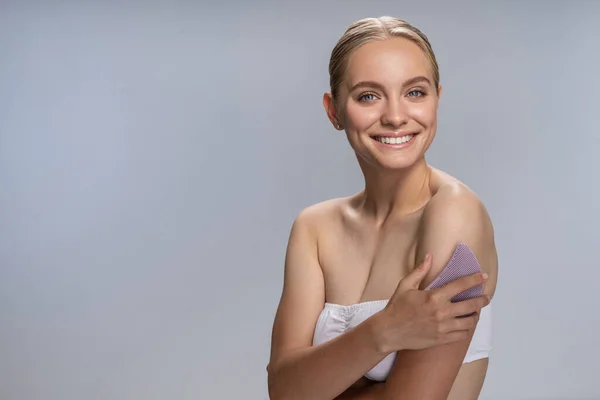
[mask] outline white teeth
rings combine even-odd
[[[400,144],[405,143],[409,141],[413,138],[414,135],[405,135],[407,136],[399,137],[377,137],[376,140],[386,144]]]

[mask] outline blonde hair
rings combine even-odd
[[[439,81],[439,69],[436,58],[428,39],[421,31],[407,22],[401,19],[387,16],[383,16],[378,18],[365,18],[352,23],[338,41],[332,51],[329,65],[330,85],[332,96],[336,100],[341,85],[349,57],[353,52],[361,46],[367,43],[379,40],[383,40],[394,37],[400,37],[408,39],[420,47],[427,57],[431,65],[436,93],[438,91]]]

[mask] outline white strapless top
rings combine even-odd
[[[383,309],[389,300],[379,300],[360,303],[348,306],[326,303],[317,321],[313,338],[313,345],[317,345],[332,339],[363,322],[369,317]],[[489,305],[481,309],[480,317],[471,342],[463,362],[468,363],[479,359],[488,358],[492,347],[492,328],[491,303]],[[377,381],[383,381],[387,379],[396,357],[396,353],[391,353],[365,375],[369,379]]]

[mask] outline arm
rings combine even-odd
[[[469,246],[476,256],[483,271],[488,273],[489,277],[484,290],[486,294],[492,295],[495,287],[496,275],[491,267],[495,270],[496,256],[492,226],[486,211],[480,201],[470,191],[454,188],[441,189],[430,202],[424,212],[422,226],[419,234],[416,258],[421,259],[427,251],[432,254],[434,263],[427,277],[422,283],[422,289],[431,283],[448,262],[458,243],[462,241]],[[446,400],[458,373],[469,346],[474,330],[469,331],[468,339],[420,350],[406,350],[398,352],[395,364],[389,376],[384,389],[383,399],[401,399]]]
[[[340,396],[335,398],[334,400],[381,400],[384,392],[385,384],[384,382],[375,382],[365,387],[359,388],[354,390],[350,389],[346,392]]]
[[[312,346],[312,340],[317,319],[324,306],[324,279],[318,259],[315,222],[318,218],[322,218],[321,211],[313,206],[299,214],[292,228],[286,257],[282,297],[276,314],[272,333],[270,362],[267,368],[269,393],[271,399],[291,399],[330,400],[341,394],[387,355],[380,351],[373,334],[375,319],[369,320],[344,334],[318,346]]]

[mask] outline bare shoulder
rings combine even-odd
[[[306,207],[299,212],[294,222],[294,227],[309,230],[316,240],[319,234],[335,223],[339,221],[350,213],[352,208],[353,197],[340,197],[326,200]]]
[[[431,273],[431,278],[438,274],[450,259],[458,243],[465,243],[477,257],[483,271],[490,276],[486,290],[490,294],[494,293],[497,273],[497,254],[495,245],[493,224],[486,208],[479,196],[465,184],[446,174],[439,181],[433,196],[424,209],[419,232],[417,256],[420,261],[427,252],[433,252],[434,264]]]
[[[429,225],[433,224],[439,227],[442,223],[445,226],[464,229],[483,229],[493,235],[493,228],[491,220],[484,204],[478,195],[466,185],[458,180],[454,180],[445,182],[439,186],[429,202],[426,206],[423,213],[423,223]]]

